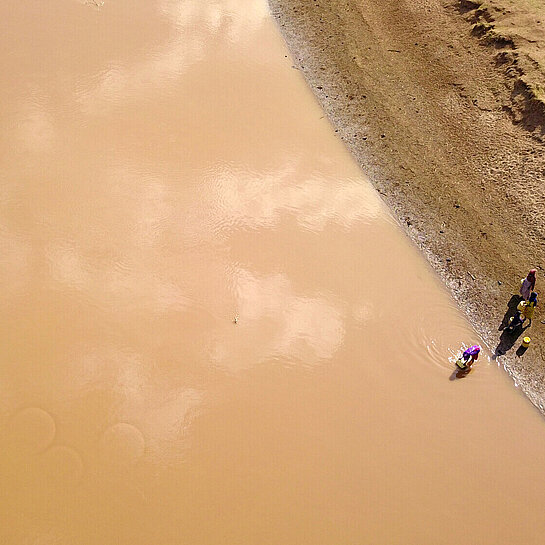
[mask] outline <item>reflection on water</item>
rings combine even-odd
[[[168,39],[155,47],[131,65],[119,64],[108,67],[91,88],[86,90],[78,97],[83,111],[89,114],[104,115],[106,109],[109,105],[124,106],[127,100],[144,101],[151,100],[159,92],[166,93],[166,86],[174,87],[179,84],[179,79],[194,65],[203,62],[209,50],[216,50],[228,47],[232,42],[237,47],[244,47],[246,41],[254,41],[254,33],[258,32],[268,14],[265,2],[253,2],[250,8],[246,0],[221,0],[207,2],[170,0],[158,3],[156,9],[160,14],[168,19],[170,30]]]
[[[247,173],[240,169],[213,175],[206,179],[202,207],[211,207],[214,211],[214,237],[225,230],[229,233],[235,228],[273,228],[280,222],[282,213],[290,213],[296,216],[297,221],[300,226],[313,231],[322,231],[329,223],[334,222],[348,228],[363,221],[371,221],[381,214],[381,208],[370,186],[361,180],[343,179],[333,179],[316,175],[307,179],[308,173],[295,162],[292,166],[279,171]],[[292,182],[298,180],[297,185]]]
[[[236,307],[238,313],[237,327],[235,332],[230,324],[222,324],[214,345],[213,360],[223,366],[234,370],[269,361],[276,358],[292,363],[311,365],[331,358],[342,343],[343,335],[343,318],[339,311],[322,297],[303,297],[296,294],[288,278],[280,274],[263,278],[256,278],[248,271],[241,269],[233,273]]]
[[[30,3],[8,0],[0,6],[0,53],[3,63],[3,124],[0,134],[0,278],[4,311],[0,320],[0,481],[2,485],[0,543],[19,545],[294,543],[459,543],[470,535],[479,543],[537,543],[545,525],[541,512],[545,476],[534,453],[545,447],[542,423],[497,370],[482,360],[467,381],[450,382],[452,352],[475,337],[332,132],[292,64],[262,0],[62,1],[38,10]],[[471,467],[460,471],[460,456],[470,454]],[[451,515],[464,511],[462,526]]]

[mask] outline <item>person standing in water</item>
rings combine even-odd
[[[526,278],[521,280],[520,293],[524,300],[528,301],[532,292],[533,292],[535,288],[536,278],[536,269],[531,269],[528,274]]]
[[[478,358],[481,348],[479,345],[473,345],[464,351],[461,358],[456,362],[458,367],[462,368],[460,369],[470,370],[472,365]]]

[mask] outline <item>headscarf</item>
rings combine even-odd
[[[479,345],[473,345],[464,351],[464,354],[466,354],[470,356],[474,356],[478,354],[480,352],[481,348]]]
[[[529,299],[528,303],[530,304],[534,304],[532,305],[535,306],[537,305],[537,294],[536,292],[532,292]]]

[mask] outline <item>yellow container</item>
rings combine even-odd
[[[522,343],[522,347],[527,348],[528,348],[531,342],[531,338],[529,337],[524,337]]]

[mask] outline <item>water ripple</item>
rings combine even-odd
[[[442,369],[452,371],[461,351],[465,347],[478,342],[477,334],[468,326],[466,321],[454,304],[446,298],[440,298],[425,302],[420,298],[422,309],[415,322],[406,324],[404,333],[408,343],[409,355],[421,360],[424,353],[424,360]]]

